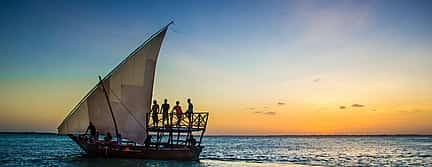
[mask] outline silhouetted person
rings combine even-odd
[[[190,143],[191,146],[195,146],[196,144],[196,139],[191,136],[190,139],[188,139]]]
[[[188,108],[186,112],[187,118],[188,116],[189,126],[193,125],[192,124],[192,120],[193,108],[193,103],[192,105],[191,100],[189,97],[188,100],[187,98]]]
[[[188,114],[192,114],[193,112],[193,104],[191,103],[191,99],[189,98],[187,99],[188,107],[188,108],[186,112]]]
[[[167,123],[168,126],[169,124],[168,114],[170,106],[167,102],[167,99],[164,99],[164,102],[161,106],[161,108],[163,116],[163,121],[162,119],[164,126],[165,124],[165,120]]]
[[[121,145],[122,143],[122,138],[121,134],[118,134],[117,139],[117,144]]]
[[[88,131],[90,131],[90,135],[93,140],[96,141],[97,141],[96,131],[96,127],[91,123],[93,122],[89,122],[89,125],[85,133],[86,135]]]
[[[180,102],[178,101],[176,101],[176,106],[173,107],[173,110],[175,110],[177,118],[177,126],[179,126],[181,121],[183,112],[182,111],[180,104],[179,106]]]
[[[104,144],[103,142],[104,147],[102,148],[104,148],[105,156],[109,155],[108,154],[108,151],[112,145],[113,144],[112,141],[112,136],[110,132],[106,132],[106,134],[104,138]]]
[[[146,138],[144,143],[146,148],[148,148],[150,146],[152,137],[151,135],[148,135]]]
[[[110,132],[107,132],[104,138],[105,143],[107,144],[111,144],[112,140],[112,136]]]
[[[156,100],[154,100],[153,103],[152,110],[151,108],[152,112],[153,126],[156,127],[157,127],[158,121],[158,115],[159,109],[160,111],[159,105],[158,105]]]

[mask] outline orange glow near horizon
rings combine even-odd
[[[287,100],[276,100],[262,96],[264,100],[260,102],[261,97],[250,97],[237,100],[235,96],[227,96],[227,98],[214,98],[209,102],[210,96],[204,97],[198,92],[190,92],[196,96],[191,96],[197,111],[210,111],[210,116],[207,134],[214,135],[273,135],[334,134],[431,134],[432,126],[430,119],[432,115],[430,108],[432,104],[427,102],[429,92],[425,91],[423,95],[413,96],[407,91],[404,97],[396,97],[392,95],[378,94],[365,99],[369,103],[362,103],[363,107],[353,107],[354,102],[334,103],[334,101],[343,101],[343,99],[328,93],[329,98],[319,97],[327,95],[311,95],[300,100],[300,96],[291,98]],[[17,127],[14,129],[1,129],[9,131],[54,131],[57,126],[75,104],[71,102],[77,102],[85,92],[81,88],[68,86],[64,83],[58,82],[51,85],[40,84],[36,82],[30,90],[25,88],[25,85],[9,85],[9,89],[0,90],[8,97],[1,96],[3,110],[13,111],[15,112],[1,112],[2,126]],[[168,98],[172,103],[176,98],[185,101],[186,97],[155,96],[156,99]],[[57,84],[66,86],[53,88]],[[407,101],[411,102],[409,105],[403,104]],[[45,92],[50,87],[53,91]],[[22,105],[23,101],[27,101],[26,105]],[[157,86],[155,92],[161,88]],[[280,91],[274,93],[284,94]],[[314,91],[307,89],[303,91]],[[344,109],[339,108],[343,105]]]

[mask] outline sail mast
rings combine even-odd
[[[113,113],[111,104],[106,90],[102,79],[100,75],[99,78],[101,86],[102,84],[103,91],[105,95],[106,99],[109,109],[110,112],[112,117],[115,129],[116,137],[118,139],[119,139],[118,129],[117,124],[115,117]],[[118,140],[116,141],[119,142]]]

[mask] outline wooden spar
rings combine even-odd
[[[170,113],[170,117],[169,120],[170,118],[169,123],[170,123],[169,126],[170,130],[169,133],[169,142],[172,146],[173,142],[173,135],[172,131],[173,117],[173,112]]]
[[[146,132],[146,137],[150,136],[149,135],[148,128],[149,130],[149,125],[148,125],[150,121],[150,117],[149,116],[150,112],[146,113],[146,122],[145,126]]]
[[[117,138],[117,142],[121,142],[119,140],[119,136],[117,124],[115,117],[113,113],[111,104],[110,103],[109,97],[106,90],[102,80],[101,76],[99,76],[100,84],[102,85],[103,91],[105,95],[109,109],[112,117],[115,128],[116,138]]]

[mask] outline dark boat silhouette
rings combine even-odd
[[[107,75],[103,78],[99,77],[100,82],[77,104],[58,127],[58,133],[62,135],[67,135],[81,147],[88,155],[93,156],[115,157],[122,158],[135,158],[165,160],[198,160],[203,147],[201,141],[206,129],[208,117],[208,113],[205,112],[188,114],[169,114],[168,122],[162,120],[162,114],[157,114],[158,120],[157,124],[149,125],[149,118],[153,89],[155,69],[157,60],[162,43],[168,28],[173,23],[171,22],[153,35],[134,51]],[[93,124],[99,133],[96,138],[85,133],[89,122]],[[112,140],[107,141],[99,140],[108,132],[110,133],[115,132]]]

